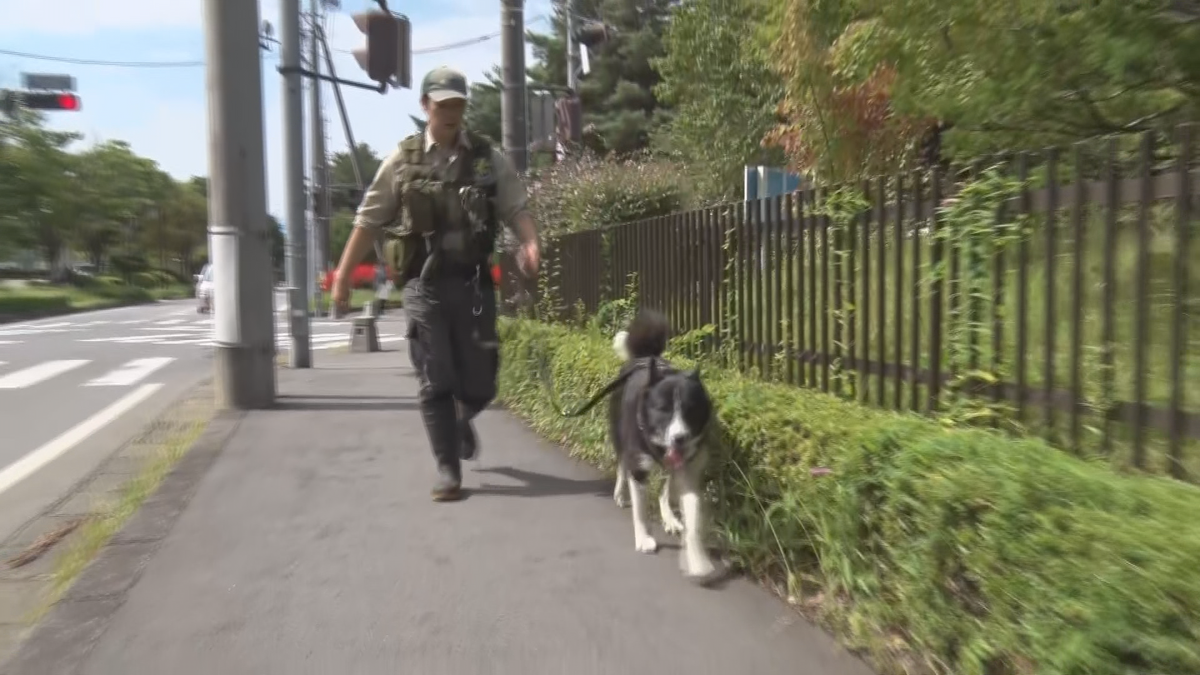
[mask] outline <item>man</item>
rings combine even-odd
[[[536,275],[540,255],[535,223],[526,209],[526,189],[510,162],[484,137],[462,128],[468,93],[465,75],[446,66],[430,70],[421,83],[421,104],[428,120],[424,132],[407,137],[381,164],[357,211],[355,226],[345,248],[333,283],[333,299],[341,306],[349,301],[351,272],[372,245],[376,229],[387,227],[407,322],[410,354],[420,382],[420,407],[439,473],[431,495],[437,501],[457,500],[461,495],[461,460],[477,458],[478,441],[470,421],[496,397],[498,345],[494,284],[488,266],[500,223],[506,224],[519,238],[518,262],[525,275]]]

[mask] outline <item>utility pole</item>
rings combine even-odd
[[[566,20],[567,62],[567,85],[571,96],[578,96],[577,64],[579,60],[579,53],[578,44],[575,37],[574,12],[574,1],[566,0],[565,5]]]
[[[328,255],[327,250],[329,219],[327,208],[327,160],[325,146],[325,129],[321,96],[321,80],[314,78],[311,82],[311,182],[311,208],[313,216],[313,267],[318,283],[312,283],[315,308],[319,315],[324,312],[319,280],[323,279],[327,270]],[[310,67],[314,73],[320,73],[320,58],[319,27],[321,19],[321,0],[311,0]]]
[[[502,143],[506,153],[519,173],[526,173],[528,153],[526,134],[527,126],[525,110],[527,104],[524,21],[524,0],[502,0],[501,33],[503,93],[502,100]]]
[[[271,408],[275,399],[273,289],[270,276],[271,270],[266,195],[258,5],[244,0],[204,0],[204,10],[209,120],[209,237],[215,284],[214,311],[215,352],[214,385],[218,407],[240,409]]]
[[[289,325],[289,366],[299,369],[311,367],[311,338],[309,318],[309,288],[307,262],[307,250],[303,148],[303,126],[301,64],[300,0],[281,0],[280,10],[281,70],[283,77],[283,115],[284,175],[286,196],[287,246],[288,321]]]

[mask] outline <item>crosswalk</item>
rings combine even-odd
[[[133,359],[118,363],[100,363],[90,359],[68,359],[50,360],[30,365],[20,366],[0,360],[0,395],[18,390],[26,390],[43,385],[67,383],[84,387],[127,388],[140,384],[178,359],[171,357],[147,357]]]
[[[43,335],[75,334],[69,338],[81,343],[176,346],[189,346],[201,348],[216,347],[212,317],[198,318],[193,316],[189,318],[177,316],[111,321],[96,320],[72,322],[68,321],[0,326],[0,345],[20,344]],[[335,321],[312,321],[311,326],[312,349],[317,350],[330,349],[350,344],[350,327],[348,323]],[[288,324],[277,319],[275,323],[276,346],[283,351],[288,347]],[[394,342],[403,338],[392,333],[380,333],[380,342]]]

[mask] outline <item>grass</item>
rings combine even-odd
[[[31,284],[23,286],[0,288],[0,316],[11,319],[48,316],[56,314],[102,309],[159,300],[186,298],[192,294],[188,287],[180,285],[163,286],[149,289],[125,284],[97,284],[85,286],[40,284]]]
[[[47,600],[34,618],[38,621],[66,592],[75,580],[108,542],[125,524],[147,498],[153,494],[166,476],[201,435],[207,423],[206,419],[191,419],[157,443],[137,473],[122,486],[116,499],[109,503],[102,504],[79,524],[78,530],[69,547],[56,558]]]

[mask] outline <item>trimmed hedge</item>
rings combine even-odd
[[[1034,439],[1015,439],[984,430],[949,428],[923,417],[871,409],[809,390],[766,383],[710,365],[702,365],[705,381],[719,408],[709,487],[716,533],[731,559],[756,577],[772,581],[854,648],[866,649],[882,672],[969,675],[1180,675],[1200,672],[1200,489],[1166,479],[1120,475],[1104,465],[1077,460]],[[574,408],[611,380],[618,367],[607,333],[507,318],[502,319],[501,400],[541,433],[571,449],[571,454],[611,471],[603,404],[583,418],[567,419],[556,414],[538,366],[547,365],[563,408]]]

